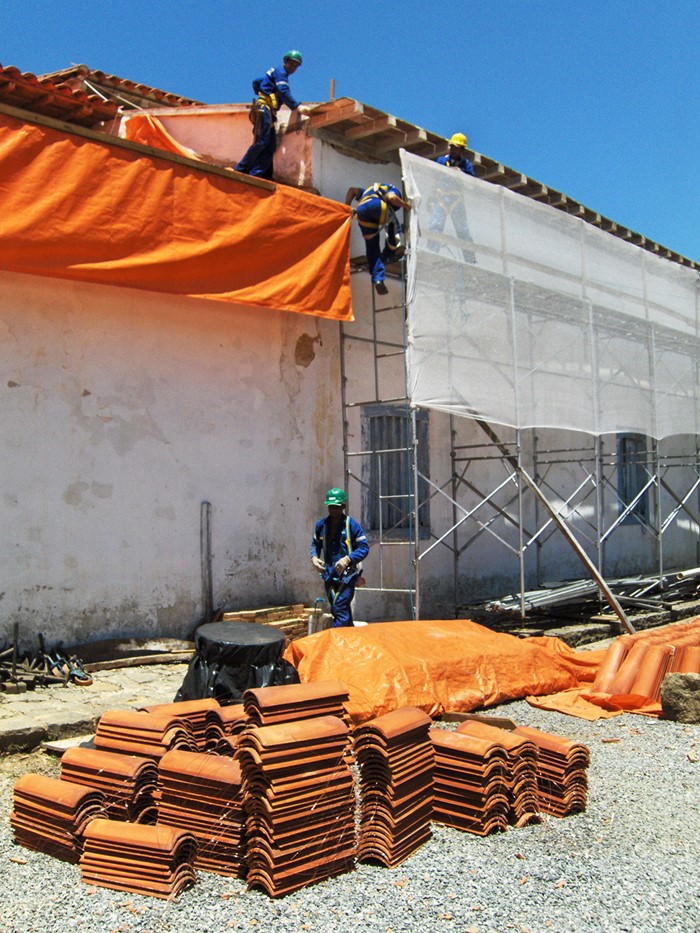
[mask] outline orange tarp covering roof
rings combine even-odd
[[[142,113],[130,117],[124,124],[124,138],[138,143],[178,154],[191,159],[199,159],[197,153],[180,144],[165,128],[160,120],[147,113]]]
[[[351,212],[347,206],[281,185],[272,190],[182,164],[144,152],[0,114],[0,253],[4,270],[156,291],[309,314],[340,320],[352,320],[349,259]]]
[[[330,629],[292,642],[284,657],[297,667],[301,681],[340,680],[347,685],[349,693],[348,713],[356,724],[404,706],[417,707],[433,717],[447,711],[469,711],[534,694],[549,694],[579,686],[582,681],[593,681],[605,651],[575,651],[557,638],[520,639],[514,636],[495,632],[468,620],[408,621],[374,624],[363,627]]]

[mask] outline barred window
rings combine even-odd
[[[370,451],[363,478],[366,484],[363,505],[363,524],[367,531],[381,531],[385,534],[403,537],[408,534],[412,520],[411,511],[413,480],[410,467],[409,432],[409,416],[404,408],[383,405],[363,407],[362,416],[363,449]],[[428,412],[420,409],[416,414],[416,425],[418,445],[418,472],[424,476],[429,475]],[[419,531],[425,533],[429,531],[429,505],[427,501],[428,483],[419,475],[418,485],[419,507]]]

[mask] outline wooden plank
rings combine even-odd
[[[416,147],[423,144],[429,145],[426,130],[416,129],[409,132],[397,128],[398,135],[392,139],[384,142],[378,141],[376,148],[381,152],[394,148],[403,148],[407,149],[411,146]]]
[[[511,718],[490,716],[486,715],[473,713],[445,712],[440,718],[441,721],[455,723],[460,723],[468,721],[474,721],[511,731],[518,726]]]
[[[165,664],[186,663],[194,656],[192,651],[164,653],[128,657],[83,664],[87,672],[127,668],[139,666]]]
[[[342,104],[336,101],[330,109],[318,113],[318,109],[310,113],[308,119],[311,127],[328,127],[349,120],[356,122],[364,115],[364,106],[357,101],[346,101]]]
[[[357,126],[349,129],[344,133],[346,139],[352,141],[366,138],[396,127],[396,117],[389,115],[385,115],[380,118],[361,123]]]

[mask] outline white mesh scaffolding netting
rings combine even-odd
[[[696,271],[656,256],[557,209],[403,151],[402,164],[406,194],[412,199],[410,259],[408,265],[408,372],[410,401],[416,405],[521,428],[534,427],[566,428],[590,433],[633,432],[655,437],[700,433],[698,409],[700,394],[700,277]]]

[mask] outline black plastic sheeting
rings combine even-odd
[[[238,622],[216,622],[200,626],[195,633],[196,654],[175,697],[175,702],[215,697],[222,705],[241,701],[244,691],[251,688],[299,683],[299,676],[293,665],[282,658],[285,641],[284,635],[271,627],[254,623]]]

